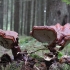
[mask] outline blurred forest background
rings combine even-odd
[[[70,5],[68,3],[70,2],[65,3],[67,2],[62,2],[65,1],[65,0],[0,0],[0,1],[0,29],[7,30],[13,30],[19,33],[19,35],[23,36],[21,35],[24,35],[22,34],[29,35],[30,31],[34,25],[41,26],[49,25],[53,25],[57,23],[61,23],[59,24],[63,25],[70,22]],[[67,1],[69,0],[66,0]]]

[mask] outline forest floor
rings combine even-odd
[[[19,36],[19,44],[22,51],[23,52],[26,48],[28,51],[28,53],[35,51],[39,49],[44,48],[43,44],[39,42],[35,39],[29,36],[24,36],[26,35],[22,36]],[[2,70],[20,70],[21,68],[23,63],[22,62],[17,64],[19,65],[18,66],[16,65],[17,63],[15,62],[6,67],[6,69],[3,68],[5,67],[2,67]],[[12,58],[13,58],[13,54],[12,56],[11,50],[7,49],[6,49],[1,46],[0,49],[0,58],[4,53],[8,53],[11,57]],[[40,50],[34,53],[40,56],[41,57],[43,57],[43,55],[45,52],[49,52],[49,51],[45,49],[46,50]],[[69,56],[70,52],[69,45],[61,52],[64,54],[68,54]],[[11,69],[12,68],[14,69]],[[1,70],[1,69],[0,68],[0,70]],[[24,69],[23,68],[23,70],[24,70]],[[45,70],[46,70],[46,69],[45,68]]]

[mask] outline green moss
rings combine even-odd
[[[40,61],[42,61],[44,59],[38,55],[34,54],[31,54],[30,57],[34,58]]]

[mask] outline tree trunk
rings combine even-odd
[[[40,22],[39,22],[41,26],[44,26],[44,0],[41,0],[40,3]]]
[[[12,27],[13,32],[14,30],[14,13],[15,9],[14,11],[15,7],[14,9],[15,3],[14,5],[15,1],[16,0],[12,0],[12,12],[11,19],[12,23],[11,21]]]
[[[63,24],[64,19],[66,19],[64,17],[68,16],[67,6],[65,2],[64,4],[61,0],[47,0],[47,11],[46,9],[47,17],[47,25],[55,25],[57,23]],[[67,20],[67,22],[68,22],[68,21]]]
[[[48,6],[47,8],[48,2],[47,4],[48,0],[44,0],[44,25],[47,25],[47,19],[49,11],[48,13]]]
[[[23,0],[20,0],[20,11],[19,9],[20,14],[19,15],[20,18],[19,27],[20,25],[19,30],[19,34],[22,35],[23,25]]]
[[[31,15],[31,1],[28,1],[27,13],[27,35],[30,35],[30,27]]]
[[[25,35],[26,33],[26,20],[25,22],[26,16],[26,3],[27,2],[23,1],[23,21],[22,19],[23,25],[23,30],[22,30]]]
[[[38,20],[39,20],[39,16],[38,12],[39,8],[39,0],[36,0],[35,9],[35,25],[39,25]]]
[[[25,18],[24,21],[24,34],[27,34],[27,9],[28,5],[27,7],[27,2],[25,2],[24,7],[25,11],[23,12],[25,13],[24,18]]]
[[[14,13],[14,31],[18,32],[19,34],[19,0],[15,0],[14,6],[15,4]]]
[[[68,3],[67,7],[69,15],[68,18],[69,16],[69,24],[70,22],[70,5]]]
[[[26,1],[26,4],[25,9],[26,7],[25,12],[25,17],[24,30],[24,34],[29,35],[30,31],[30,27],[31,17],[31,1]]]
[[[7,0],[4,0],[4,4],[3,11],[3,24],[4,22],[3,29],[7,30],[6,29],[6,24],[5,15],[6,9],[5,11],[6,7],[5,4],[6,6],[6,2],[5,1]]]
[[[3,0],[0,0],[0,29],[3,29]]]
[[[23,7],[24,3],[23,0],[22,1],[22,9],[21,13],[22,11],[21,22],[21,35],[23,35]]]
[[[35,24],[35,7],[36,1],[34,0],[32,0],[31,9],[31,22],[32,26],[31,29]]]
[[[12,24],[13,12],[13,0],[11,0],[11,13],[10,24],[10,30],[12,30]]]
[[[7,0],[6,7],[6,18],[5,16],[6,20],[6,31],[8,28],[8,10],[9,0]]]

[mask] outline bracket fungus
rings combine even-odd
[[[1,44],[4,48],[11,49],[12,48],[12,44],[16,42],[16,38],[18,38],[18,33],[17,33],[13,31],[5,31],[0,29],[0,46]]]
[[[18,53],[17,55],[17,53],[22,51],[21,50],[18,44],[19,44],[18,41],[18,33],[14,31],[5,31],[0,29],[0,45],[7,49],[11,49],[12,50],[12,54],[13,54],[15,61],[17,59],[23,59],[19,57],[21,56],[18,57],[20,58],[17,58]]]
[[[39,41],[43,43],[48,43],[48,48],[51,48],[49,50],[54,49],[52,48],[56,47],[56,45],[62,46],[58,49],[61,50],[70,42],[70,24],[68,23],[63,26],[58,23],[56,25],[46,26],[34,26],[30,34],[32,34],[30,35]],[[53,51],[54,50],[52,50],[52,51]]]

